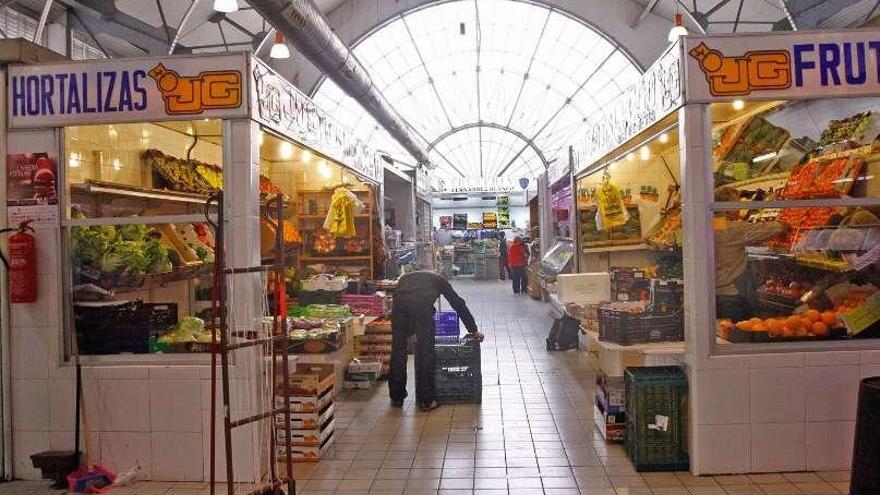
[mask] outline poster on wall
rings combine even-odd
[[[453,214],[453,222],[452,228],[456,230],[466,230],[468,225],[468,214]]]
[[[453,217],[450,215],[439,216],[440,225],[440,229],[452,229],[453,225]]]
[[[507,229],[511,228],[510,217],[509,196],[498,196],[496,200],[497,214],[497,229]]]
[[[13,227],[26,220],[32,220],[35,225],[57,223],[59,219],[59,212],[57,192],[57,161],[46,152],[26,154],[7,154],[7,189],[6,194],[7,200],[8,224]]]

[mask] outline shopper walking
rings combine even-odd
[[[522,293],[527,293],[527,287],[526,266],[528,262],[529,254],[528,249],[520,236],[516,236],[509,249],[508,257],[512,280],[513,292],[517,294]]]
[[[418,271],[400,276],[394,296],[391,317],[392,323],[392,347],[389,378],[389,393],[392,406],[401,408],[407,395],[407,339],[414,334],[417,340],[415,351],[416,401],[420,409],[426,411],[436,409],[439,405],[435,399],[435,352],[434,303],[442,295],[456,312],[468,331],[479,341],[483,341],[483,335],[479,333],[474,319],[464,300],[460,297],[445,278],[433,271]]]
[[[499,231],[499,264],[500,262],[499,272],[500,280],[506,280],[506,276],[510,275],[508,263],[508,246],[505,238],[505,234],[503,231]]]

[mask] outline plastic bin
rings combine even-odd
[[[458,314],[454,311],[439,311],[434,314],[435,332],[435,336],[440,337],[450,337],[457,338],[460,334],[460,327]]]
[[[622,345],[630,345],[640,343],[647,343],[675,341],[682,341],[684,337],[683,314],[681,310],[665,315],[652,315],[648,313],[637,314],[625,311],[620,311],[600,308],[598,312],[599,322],[599,340],[616,343]]]
[[[626,425],[625,448],[637,471],[681,471],[689,469],[689,460],[687,447],[687,399],[688,381],[683,369],[676,366],[661,366],[659,367],[628,367],[625,372],[626,402]]]
[[[480,343],[468,337],[460,338],[441,337],[436,339],[435,350],[435,392],[437,401],[444,404],[457,403],[480,403],[482,396],[482,385]]]
[[[74,305],[74,321],[76,332],[78,353],[84,355],[99,355],[129,353],[148,353],[150,335],[163,333],[176,327],[178,320],[177,304],[171,303],[144,303],[139,300],[108,303],[78,303]]]

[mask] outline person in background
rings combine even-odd
[[[500,265],[499,270],[499,276],[501,281],[506,280],[506,275],[511,275],[508,263],[508,246],[505,238],[505,234],[503,231],[499,231],[498,239],[499,241],[499,261]]]
[[[748,263],[746,247],[757,245],[786,232],[787,228],[785,224],[778,222],[752,223],[740,220],[738,211],[717,212],[714,219],[715,256],[716,314],[718,318],[727,318],[738,321],[754,316],[754,302],[757,297],[754,278],[747,271]],[[734,187],[723,187],[715,192],[716,202],[740,202],[740,194]]]
[[[528,249],[520,236],[516,236],[509,248],[508,257],[511,275],[513,290],[514,294],[527,293],[527,286],[526,267],[529,257],[529,253]]]
[[[435,347],[434,303],[442,295],[457,313],[469,333],[479,341],[483,340],[483,335],[479,332],[474,319],[464,300],[460,297],[445,278],[433,271],[416,271],[400,276],[394,295],[391,315],[392,329],[392,346],[388,384],[392,407],[402,407],[407,394],[407,339],[414,334],[417,340],[415,350],[416,402],[421,410],[426,411],[436,409],[439,405],[435,399]]]

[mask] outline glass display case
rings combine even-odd
[[[729,102],[711,105],[712,121],[721,122],[713,131],[715,306],[719,347],[729,343],[772,343],[880,337],[880,315],[876,311],[880,298],[880,273],[876,264],[880,250],[880,201],[876,201],[880,184],[875,177],[880,171],[879,98],[851,98],[843,99],[749,104],[737,112]]]
[[[538,273],[544,293],[545,297],[550,293],[554,292],[554,284],[558,275],[565,273],[569,273],[573,270],[575,253],[574,242],[570,239],[558,239],[541,259],[538,265]]]

